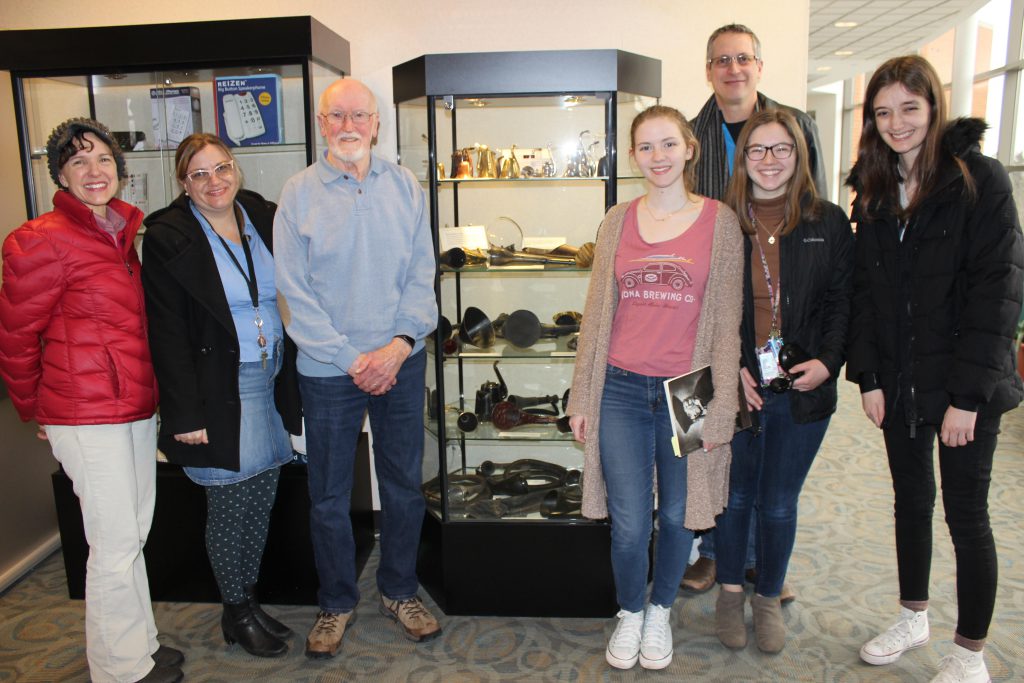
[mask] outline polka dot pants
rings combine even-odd
[[[237,604],[245,602],[244,587],[256,584],[267,537],[270,513],[276,496],[280,470],[275,467],[243,481],[231,484],[206,487],[208,506],[207,510],[206,543],[209,559],[224,603]]]

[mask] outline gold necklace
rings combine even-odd
[[[643,203],[648,213],[655,222],[664,222],[670,218],[686,209],[691,204],[688,198],[681,207],[667,214],[661,218],[655,216],[649,205],[646,194],[643,199]]]
[[[751,217],[756,227],[759,226],[769,235],[768,242],[770,245],[774,245],[776,241],[775,235],[784,224],[786,219],[784,217],[775,228],[769,234],[767,227],[756,218],[756,216],[751,213]]]

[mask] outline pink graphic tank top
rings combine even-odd
[[[608,362],[617,367],[644,375],[671,377],[690,371],[703,298],[709,274],[713,237],[719,202],[705,197],[703,209],[695,222],[681,235],[662,242],[648,243],[640,236],[637,215],[639,200],[633,201],[626,213],[615,262],[615,271],[619,298],[613,323]]]

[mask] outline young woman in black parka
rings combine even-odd
[[[923,645],[930,639],[927,612],[935,488],[933,444],[939,438],[938,457],[946,519],[955,549],[958,616],[954,645],[933,681],[989,682],[982,651],[994,607],[997,576],[996,552],[986,502],[1001,415],[1022,401],[1022,387],[1011,345],[1022,304],[1024,247],[1008,174],[998,162],[980,154],[979,143],[987,124],[978,119],[947,120],[942,85],[933,67],[919,55],[891,59],[876,70],[866,90],[859,158],[849,181],[857,193],[852,219],[857,225],[856,256],[847,377],[860,385],[865,414],[883,431],[895,493],[895,524],[901,610],[896,623],[861,647],[860,658],[873,665],[890,664],[908,649]]]

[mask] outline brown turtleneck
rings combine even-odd
[[[776,231],[783,219],[786,199],[785,195],[777,198],[764,200],[753,199],[754,224],[761,247],[763,248],[774,290],[778,291],[779,286],[780,262],[779,252],[781,241],[781,228]],[[771,303],[757,242],[752,235],[748,235],[752,247],[751,260],[751,274],[753,290],[755,337],[758,345],[763,346],[767,341],[771,326]],[[775,323],[780,331],[782,327],[781,309]],[[775,244],[769,244],[768,239],[774,232]]]

